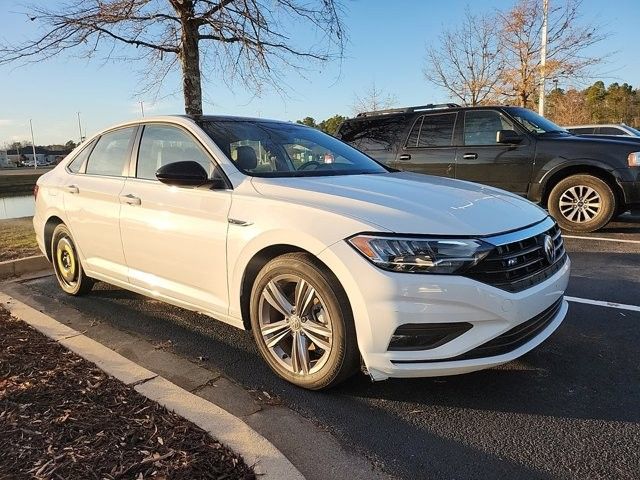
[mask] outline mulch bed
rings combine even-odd
[[[146,479],[254,479],[256,474],[240,457],[213,439],[200,428],[139,394],[132,388],[107,375],[95,366],[36,331],[23,322],[13,318],[0,307],[0,479]]]

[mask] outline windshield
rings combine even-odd
[[[640,137],[640,132],[639,130],[632,127],[626,126],[627,129],[632,132],[633,135]]]
[[[539,134],[552,133],[568,133],[568,131],[547,119],[528,109],[517,107],[507,108],[509,114],[531,133]]]
[[[387,169],[354,148],[318,130],[300,125],[265,121],[203,120],[198,123],[225,154],[233,161],[237,168],[247,175],[265,177],[319,176],[387,173]]]

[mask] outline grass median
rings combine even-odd
[[[95,366],[10,315],[0,307],[0,433],[0,478],[77,479],[100,479],[104,480],[127,479],[255,479],[255,473],[239,456],[218,442],[197,426],[141,395],[132,388],[109,376]]]
[[[17,219],[0,220],[0,261],[12,260],[41,254],[37,244],[31,216]]]

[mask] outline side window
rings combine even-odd
[[[451,146],[457,113],[444,113],[442,114],[434,114],[424,115],[415,122],[407,142],[407,147],[414,147],[418,148],[433,147]]]
[[[83,164],[88,157],[92,150],[92,148],[95,142],[91,142],[90,144],[86,145],[76,157],[67,165],[67,169],[73,173],[78,173],[80,170]]]
[[[603,135],[626,135],[625,131],[616,127],[599,127],[597,133]]]
[[[145,125],[139,149],[136,172],[136,177],[143,179],[156,179],[155,173],[161,166],[171,163],[183,161],[195,161],[202,165],[209,174],[213,173],[214,165],[208,155],[191,135],[178,128],[167,125],[152,125]]]
[[[345,123],[340,130],[340,137],[342,141],[349,143],[361,150],[367,152],[384,151],[389,152],[394,151],[399,138],[405,126],[405,117],[396,115],[385,118],[376,118],[350,121]]]
[[[595,128],[591,127],[581,127],[579,128],[573,128],[567,129],[571,132],[578,135],[591,134],[595,133]]]
[[[86,172],[88,174],[111,176],[122,176],[123,170],[129,158],[129,154],[134,135],[135,127],[127,127],[110,132],[105,134],[100,137],[88,160]]]
[[[497,145],[496,139],[498,130],[516,130],[513,123],[499,112],[494,110],[471,110],[465,112],[464,131],[464,141],[465,145]]]

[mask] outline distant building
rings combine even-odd
[[[35,156],[38,165],[42,165],[57,164],[69,154],[71,150],[49,150],[43,147],[36,146],[35,151],[36,152]],[[32,146],[25,146],[17,150],[13,149],[6,152],[7,159],[9,166],[20,166],[26,163],[32,163],[34,158]],[[0,166],[3,166],[1,162],[0,161]]]

